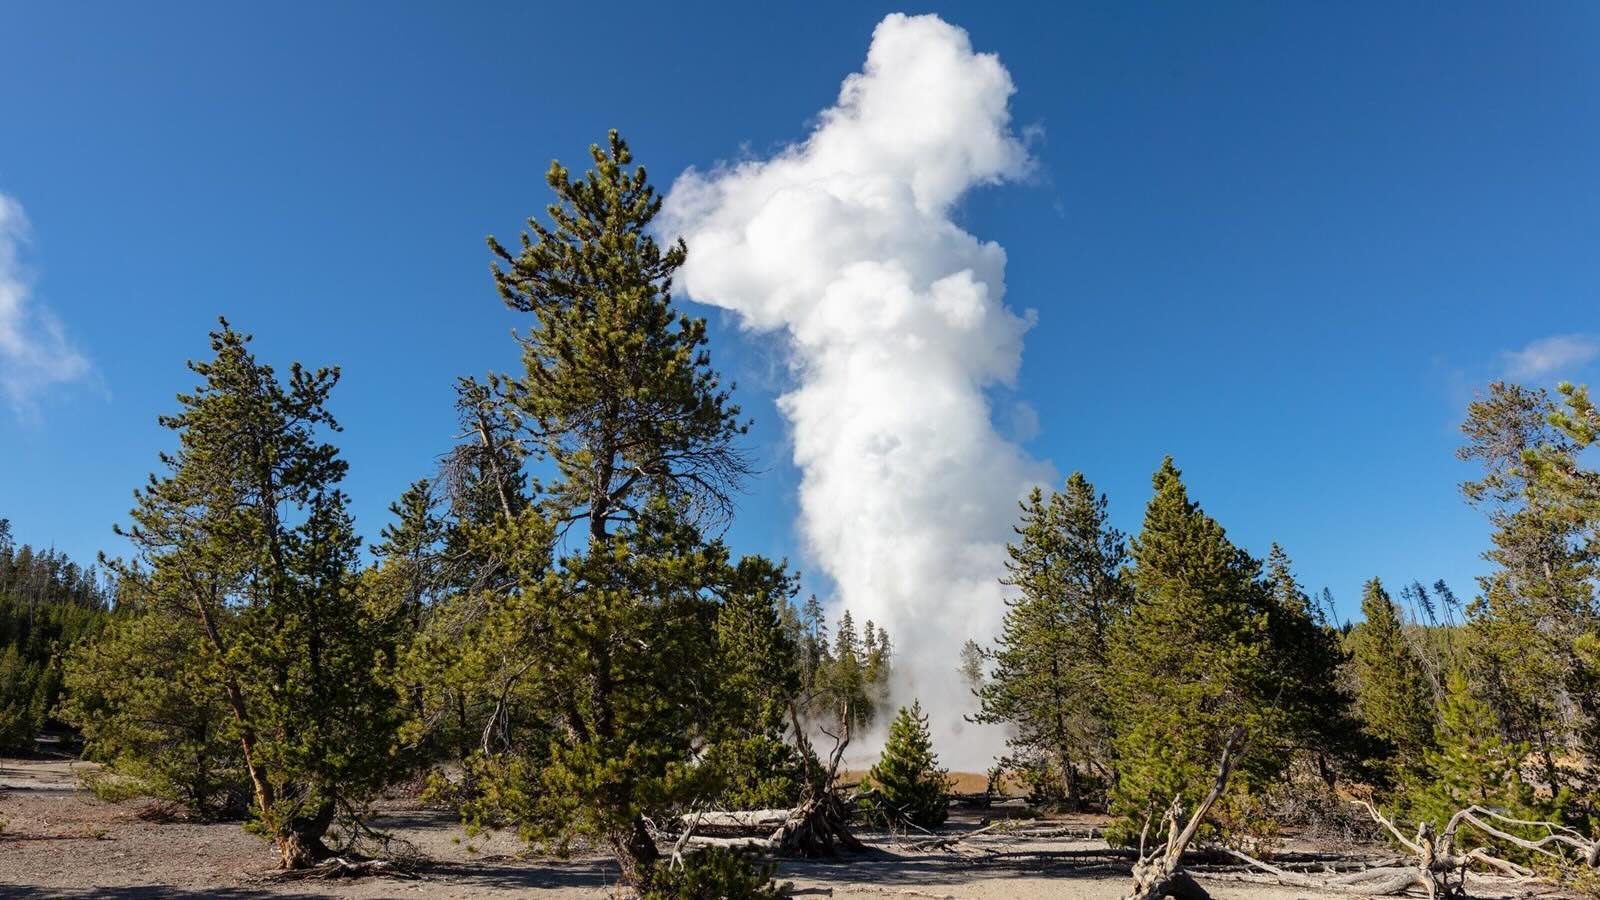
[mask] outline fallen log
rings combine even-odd
[[[937,849],[950,849],[971,838],[1000,829],[1010,823],[1004,820],[1000,820],[979,828],[953,835],[937,836],[909,844],[909,849],[923,851]]]
[[[686,826],[695,821],[700,829],[725,830],[742,830],[768,832],[786,822],[792,811],[788,809],[755,809],[751,810],[709,811],[693,814],[686,814],[680,817],[680,822]]]
[[[277,880],[332,880],[381,876],[415,880],[418,876],[407,867],[391,860],[333,857],[309,867],[275,872],[272,877]]]
[[[1470,806],[1456,813],[1441,832],[1435,833],[1430,823],[1420,823],[1414,836],[1409,837],[1371,803],[1356,800],[1411,856],[1404,864],[1378,867],[1333,876],[1320,876],[1283,869],[1231,848],[1218,849],[1267,874],[1279,884],[1363,895],[1393,895],[1418,887],[1426,892],[1431,900],[1455,900],[1466,896],[1466,878],[1475,865],[1524,882],[1537,878],[1534,870],[1493,854],[1485,847],[1461,848],[1467,838],[1466,825],[1496,840],[1545,856],[1565,867],[1573,862],[1556,848],[1578,851],[1585,866],[1592,869],[1600,865],[1600,844],[1571,829],[1552,822],[1514,819],[1480,806]],[[1503,826],[1545,829],[1544,836],[1530,838],[1510,832]]]

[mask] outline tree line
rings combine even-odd
[[[1466,501],[1483,510],[1494,529],[1477,598],[1463,605],[1443,582],[1405,585],[1397,599],[1377,577],[1365,584],[1359,624],[1336,623],[1329,602],[1313,600],[1295,579],[1288,553],[1274,544],[1263,561],[1237,546],[1190,495],[1170,457],[1155,474],[1140,533],[1131,539],[1109,525],[1106,497],[1075,472],[1058,492],[1035,491],[1023,504],[1015,542],[1009,545],[1008,581],[1015,589],[999,639],[988,649],[971,643],[963,668],[980,702],[978,720],[1008,727],[1010,753],[1005,762],[1041,803],[1104,807],[1113,815],[1112,840],[1133,841],[1171,806],[1194,810],[1214,783],[1218,760],[1230,759],[1229,789],[1211,807],[1205,832],[1224,840],[1262,839],[1312,805],[1336,803],[1338,790],[1362,789],[1400,816],[1440,825],[1474,803],[1593,834],[1600,815],[1594,803],[1600,734],[1600,615],[1593,589],[1600,555],[1600,475],[1580,457],[1595,441],[1600,422],[1584,388],[1562,385],[1559,402],[1544,391],[1498,381],[1468,408],[1459,458],[1480,465],[1480,475],[1460,485]]]
[[[896,649],[880,622],[828,621],[817,598],[798,601],[798,577],[785,561],[733,553],[720,536],[753,465],[739,444],[749,424],[711,363],[704,322],[678,309],[671,282],[690,248],[657,243],[650,227],[662,201],[614,131],[581,176],[554,162],[545,177],[555,199],[512,247],[490,238],[491,276],[504,305],[524,315],[518,367],[456,381],[457,443],[391,505],[392,519],[365,553],[350,514],[332,400],[340,370],[293,365],[284,373],[257,358],[250,337],[222,320],[175,409],[159,420],[174,436],[120,531],[134,551],[113,563],[117,613],[67,654],[58,716],[82,730],[88,754],[108,765],[97,791],[160,797],[198,816],[244,815],[291,869],[347,858],[382,844],[367,820],[382,790],[422,775],[428,799],[454,807],[471,829],[503,828],[560,853],[581,843],[608,849],[627,883],[646,896],[767,896],[766,871],[739,857],[710,851],[686,869],[662,863],[663,825],[711,807],[787,810],[775,848],[818,853],[852,845],[838,767],[853,733],[889,719],[890,746],[857,799],[875,814],[928,827],[943,820],[947,790],[919,703],[895,711],[890,694]],[[1596,440],[1596,416],[1582,389],[1566,389],[1560,407],[1540,392],[1498,384],[1470,411],[1464,455],[1485,468],[1464,490],[1495,522],[1494,572],[1464,611],[1447,592],[1406,589],[1434,618],[1406,617],[1376,579],[1367,588],[1361,625],[1341,627],[1299,586],[1283,549],[1251,557],[1191,497],[1170,458],[1156,472],[1141,531],[1130,538],[1109,525],[1107,500],[1081,475],[1027,498],[1007,563],[1013,595],[997,642],[969,645],[961,662],[985,720],[1009,730],[1006,770],[1040,802],[1110,810],[1113,840],[1133,842],[1174,802],[1195,809],[1221,758],[1236,775],[1205,825],[1224,840],[1271,834],[1297,799],[1361,784],[1423,816],[1473,796],[1579,821],[1588,808],[1597,635],[1592,589],[1600,490],[1578,455]]]
[[[59,551],[16,544],[9,519],[0,518],[0,752],[32,752],[36,737],[47,729],[60,732],[66,729],[53,715],[62,693],[62,663],[68,649],[96,634],[108,615],[112,588],[93,565],[83,567]]]

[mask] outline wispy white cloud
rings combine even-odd
[[[1503,353],[1503,361],[1507,375],[1519,379],[1533,379],[1563,372],[1585,365],[1600,356],[1600,337],[1584,334],[1569,334],[1547,337],[1533,341],[1518,350]]]
[[[53,386],[74,382],[88,377],[92,370],[89,360],[68,338],[61,322],[49,309],[34,297],[20,262],[20,251],[29,239],[29,224],[21,204],[5,194],[0,194],[0,390],[15,415],[25,420],[37,417],[39,393]]]

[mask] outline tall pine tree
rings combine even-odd
[[[1586,517],[1566,487],[1584,483],[1578,457],[1583,436],[1555,426],[1563,417],[1545,392],[1496,381],[1469,409],[1462,430],[1468,440],[1457,456],[1482,465],[1482,477],[1462,483],[1464,497],[1487,515],[1494,528],[1491,547],[1483,556],[1494,568],[1479,579],[1480,595],[1470,608],[1468,636],[1474,680],[1483,685],[1509,740],[1528,744],[1539,757],[1545,781],[1556,791],[1583,778],[1580,770],[1560,763],[1575,749],[1594,753],[1599,749],[1600,671],[1580,650],[1584,637],[1599,628],[1593,584],[1600,545],[1585,539]]]
[[[138,552],[139,569],[121,566],[123,577],[140,581],[147,606],[138,614],[167,618],[164,626],[185,630],[180,640],[200,645],[201,681],[219,687],[229,715],[228,735],[237,741],[258,827],[276,842],[284,868],[302,868],[330,855],[322,838],[339,816],[359,820],[369,799],[391,777],[397,709],[383,670],[392,665],[392,644],[359,595],[356,573],[357,538],[338,487],[347,467],[325,435],[339,428],[326,406],[338,370],[292,368],[286,383],[249,351],[247,338],[224,323],[210,338],[214,359],[189,364],[202,383],[178,399],[182,409],[160,421],[179,436],[178,450],[160,455],[165,471],[137,493],[132,526],[123,532]],[[128,744],[128,752],[159,751],[164,742]]]
[[[1371,753],[1370,741],[1364,740],[1351,696],[1340,673],[1348,662],[1339,631],[1327,624],[1295,579],[1287,552],[1273,543],[1267,559],[1265,574],[1269,598],[1268,627],[1272,641],[1273,671],[1280,686],[1277,704],[1285,717],[1285,750],[1314,758],[1320,776],[1331,785],[1341,769],[1357,774]]]
[[[1361,606],[1364,621],[1352,631],[1353,665],[1357,683],[1359,712],[1369,734],[1384,742],[1388,749],[1387,772],[1403,784],[1411,784],[1426,776],[1428,754],[1433,748],[1435,719],[1433,697],[1426,680],[1422,662],[1404,632],[1406,627],[1395,605],[1377,577],[1367,582]]]
[[[798,749],[784,739],[800,689],[797,650],[783,626],[782,612],[795,592],[797,580],[782,567],[760,558],[742,559],[716,615],[720,707],[711,729],[712,742],[703,755],[706,764],[716,769],[723,782],[719,795],[720,804],[737,809],[791,807],[799,801],[804,784],[803,764]]]
[[[1113,758],[1111,716],[1106,681],[1109,636],[1127,615],[1131,595],[1120,571],[1128,558],[1124,536],[1108,524],[1107,502],[1079,472],[1071,474],[1063,491],[1047,497],[1036,488],[1022,505],[1022,524],[1015,529],[1020,540],[1008,547],[1007,583],[1017,589],[1018,597],[1008,600],[1002,633],[992,654],[993,674],[975,690],[981,704],[977,721],[1012,725],[1010,765],[1022,771],[1038,797],[1063,800],[1074,809],[1088,799],[1084,785],[1092,772],[1109,784]]]
[[[1147,508],[1141,532],[1133,545],[1133,608],[1112,638],[1110,683],[1117,726],[1117,783],[1111,799],[1121,839],[1136,839],[1147,816],[1157,815],[1177,797],[1191,810],[1210,787],[1225,751],[1239,761],[1236,778],[1247,791],[1281,769],[1284,760],[1275,747],[1286,728],[1270,623],[1268,591],[1259,580],[1261,564],[1229,541],[1222,527],[1189,498],[1180,473],[1168,457],[1153,478],[1155,493]]]
[[[660,248],[649,228],[662,202],[615,131],[605,145],[591,148],[594,169],[576,179],[558,162],[546,174],[557,201],[548,207],[548,222],[532,219],[515,254],[491,238],[494,280],[507,306],[531,315],[521,337],[522,372],[490,381],[487,408],[514,431],[520,451],[553,469],[555,477],[532,486],[532,505],[502,504],[501,517],[469,531],[469,544],[502,566],[504,575],[475,595],[482,612],[454,645],[449,671],[468,691],[492,700],[472,775],[479,790],[467,813],[514,823],[526,837],[563,847],[577,837],[597,838],[612,849],[630,886],[647,888],[659,853],[645,823],[706,795],[708,767],[693,765],[698,740],[717,713],[717,601],[737,579],[725,547],[702,536],[701,525],[723,521],[731,510],[730,494],[748,467],[735,442],[746,427],[710,365],[703,321],[679,314],[671,298],[671,278],[688,251],[682,244]],[[486,450],[502,446],[493,436],[480,440]]]

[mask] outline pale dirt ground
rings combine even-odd
[[[229,900],[280,898],[462,898],[527,897],[600,900],[611,895],[616,868],[603,858],[560,860],[521,857],[522,846],[509,834],[468,839],[450,814],[403,803],[388,804],[376,825],[412,843],[427,859],[418,880],[375,878],[337,882],[282,882],[272,879],[273,854],[265,842],[242,831],[237,823],[195,824],[149,822],[139,816],[139,804],[107,805],[77,787],[77,774],[88,767],[80,762],[0,760],[0,818],[8,821],[0,837],[0,898],[223,898]],[[867,835],[872,851],[831,862],[785,862],[778,875],[794,884],[796,897],[948,898],[952,900],[1116,900],[1128,885],[1125,865],[1103,857],[1104,842],[1063,837],[1036,839],[990,835],[973,838],[960,852],[918,852],[882,833]],[[1218,900],[1287,900],[1325,896],[1306,890],[1201,879]],[[952,818],[952,830],[974,828],[981,813],[962,813]],[[1063,820],[1047,824],[1087,826],[1090,822]],[[1488,894],[1512,895],[1503,888]]]

